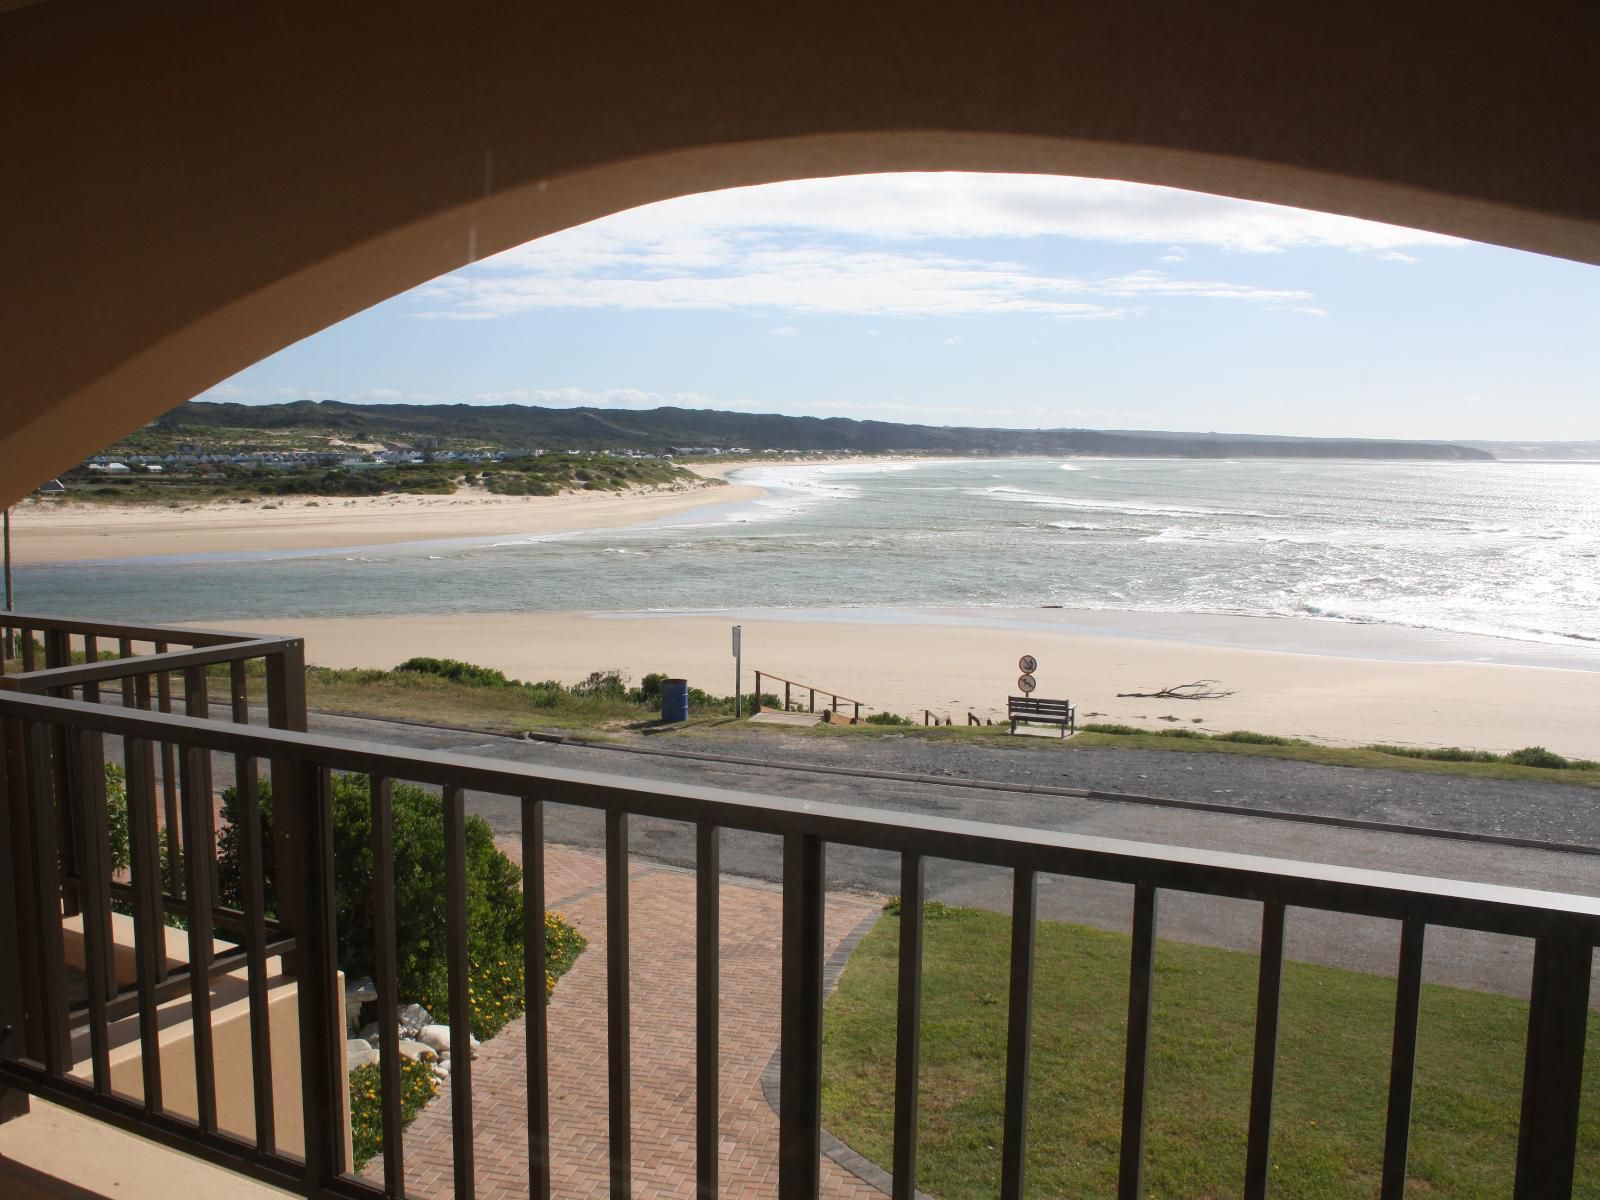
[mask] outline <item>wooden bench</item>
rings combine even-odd
[[[1011,733],[1015,733],[1018,722],[1060,725],[1063,739],[1069,732],[1075,732],[1076,707],[1065,699],[1050,699],[1021,696],[1008,696],[1008,715]]]

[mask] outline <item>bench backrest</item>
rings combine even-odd
[[[1061,717],[1065,717],[1071,706],[1069,700],[1010,696],[1008,700],[1008,713]]]

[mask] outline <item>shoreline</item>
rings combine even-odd
[[[634,680],[658,670],[720,695],[733,691],[730,626],[743,625],[744,690],[752,689],[754,670],[779,674],[862,700],[869,711],[890,710],[919,720],[926,709],[964,724],[969,710],[980,719],[1002,717],[1022,653],[1037,657],[1038,696],[1072,699],[1081,721],[1218,732],[1245,729],[1337,746],[1382,742],[1506,751],[1536,744],[1573,757],[1600,758],[1600,672],[1447,658],[1411,659],[1371,657],[1350,628],[1328,627],[1319,652],[1189,640],[1136,627],[1088,632],[1064,622],[1056,628],[852,619],[852,610],[832,610],[825,620],[742,614],[491,613],[426,616],[294,619],[244,622],[252,632],[305,636],[309,663],[334,667],[391,667],[414,655],[455,658],[500,669],[515,679],[575,682],[595,670],[621,669]],[[1212,701],[1178,701],[1118,696],[1127,692],[1149,692],[1205,678],[1233,695]]]
[[[713,483],[722,476],[705,471],[702,485],[683,489],[643,488],[621,493],[575,492],[546,497],[501,496],[458,492],[453,495],[396,494],[354,498],[288,497],[249,503],[215,502],[174,507],[77,505],[50,510],[32,502],[18,507],[13,516],[13,560],[20,566],[144,558],[328,550],[489,537],[543,535],[644,525],[700,508],[749,502],[764,493],[755,485]]]

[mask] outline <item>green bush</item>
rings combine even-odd
[[[576,698],[587,699],[626,700],[628,692],[625,673],[617,669],[602,671],[593,671],[582,680],[566,689],[569,694]]]
[[[641,704],[659,703],[663,684],[669,677],[663,673],[657,673],[653,672],[645,675],[641,682],[640,686],[630,691],[629,696],[630,701]]]
[[[1090,723],[1077,726],[1078,732],[1096,733],[1112,735],[1140,735],[1149,731],[1125,724],[1109,723]]]
[[[914,719],[888,711],[883,711],[869,715],[863,719],[863,723],[890,726],[912,726],[918,723]]]
[[[1244,730],[1236,730],[1228,733],[1214,735],[1211,740],[1244,744],[1271,745],[1295,745],[1296,739]]]
[[[448,976],[446,952],[444,827],[440,797],[414,785],[394,784],[391,793],[398,982],[401,999],[422,1004],[442,1022],[448,1017]],[[520,869],[494,846],[491,828],[480,817],[468,816],[465,823],[470,1017],[474,1035],[486,1040],[522,1011],[523,927]],[[332,786],[338,963],[350,978],[375,974],[375,932],[371,900],[374,876],[368,779],[360,775],[335,775]],[[240,906],[242,874],[235,791],[224,792],[223,816],[227,823],[219,837],[219,879],[223,903]],[[568,969],[586,941],[552,913],[547,919],[549,986]],[[272,789],[269,782],[259,785],[268,914],[277,911]]]
[[[350,1113],[354,1170],[359,1171],[382,1151],[381,1067],[376,1062],[352,1069],[349,1074]],[[402,1058],[400,1076],[402,1126],[408,1125],[427,1103],[437,1095],[438,1084],[429,1064]]]
[[[1209,740],[1206,735],[1190,728],[1177,727],[1154,731],[1160,736],[1173,738],[1188,739]]]
[[[514,681],[510,680],[499,670],[479,666],[458,660],[427,657],[413,657],[398,665],[395,670],[401,672],[411,672],[436,676],[456,683],[481,687],[513,687]]]
[[[1523,748],[1510,752],[1504,756],[1505,761],[1523,766],[1557,769],[1568,769],[1571,765],[1565,757],[1538,746]]]

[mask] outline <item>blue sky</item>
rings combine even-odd
[[[418,287],[267,358],[198,398],[263,403],[294,399],[653,407],[660,404],[955,425],[1177,429],[1329,436],[1512,439],[1600,439],[1600,268],[1324,214],[1114,181],[927,173],[811,180],[700,195],[641,208],[530,243]]]

